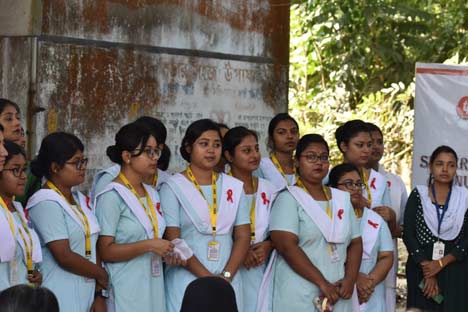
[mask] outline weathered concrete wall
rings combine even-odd
[[[245,125],[258,131],[263,143],[269,119],[277,112],[287,110],[287,79],[289,28],[289,7],[278,0],[98,0],[42,0],[40,35],[37,39],[37,67],[31,71],[37,74],[37,83],[30,87],[31,40],[27,38],[1,38],[0,49],[3,56],[0,66],[2,96],[10,97],[26,108],[29,99],[29,111],[35,106],[45,108],[44,112],[23,114],[30,117],[31,149],[37,150],[41,140],[49,131],[64,130],[77,134],[85,143],[90,160],[90,173],[109,164],[104,148],[112,143],[115,132],[124,124],[142,115],[150,115],[162,118],[169,130],[168,142],[173,154],[172,170],[181,169],[184,165],[178,153],[178,145],[188,124],[199,118],[209,117],[232,126]],[[19,48],[21,53],[12,52]]]

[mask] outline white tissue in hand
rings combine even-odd
[[[180,259],[185,261],[192,257],[193,256],[193,252],[191,249],[183,239],[175,238],[177,239],[175,239],[171,241],[174,245],[173,253],[177,254],[180,258]]]

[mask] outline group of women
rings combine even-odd
[[[465,229],[468,198],[466,190],[453,185],[457,159],[456,152],[445,146],[438,148],[431,157],[430,168],[431,175],[427,185],[415,187],[406,205],[405,187],[400,178],[384,170],[379,164],[383,151],[383,135],[378,127],[360,120],[347,121],[336,130],[336,140],[344,159],[343,163],[330,169],[328,144],[320,134],[307,134],[300,138],[298,123],[288,114],[279,114],[271,120],[268,130],[270,156],[261,158],[257,133],[244,127],[235,127],[222,134],[219,124],[209,119],[196,120],[188,127],[180,145],[180,154],[187,162],[186,170],[172,175],[166,172],[169,151],[165,145],[166,129],[158,119],[143,117],[122,127],[115,136],[115,144],[107,148],[107,155],[115,165],[98,173],[95,177],[89,198],[76,189],[84,180],[88,160],[82,142],[73,134],[62,132],[51,133],[43,139],[37,156],[28,164],[24,151],[15,141],[3,118],[5,111],[12,111],[19,124],[19,109],[13,102],[0,103],[0,174],[0,290],[18,284],[42,284],[56,295],[61,311],[180,311],[186,287],[198,277],[217,276],[231,282],[239,311],[395,311],[396,239],[402,235],[410,253],[407,264],[408,288],[408,306],[435,311],[463,310],[467,236]],[[24,207],[17,199],[26,192],[29,171],[41,182]]]

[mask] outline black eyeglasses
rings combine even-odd
[[[343,185],[346,189],[351,191],[357,189],[363,190],[365,188],[365,184],[361,182],[356,182],[356,183],[351,181],[347,181],[345,182],[336,184],[339,186],[339,185]]]
[[[75,166],[75,167],[78,171],[79,170],[85,169],[88,163],[88,158],[83,158],[74,161],[66,162],[66,164],[76,165]]]
[[[320,162],[328,163],[329,161],[329,155],[322,155],[312,154],[308,154],[306,155],[300,155],[300,157],[302,157],[306,158],[307,162],[310,163],[315,163],[320,160]]]
[[[142,152],[143,153],[145,153],[148,158],[153,159],[159,159],[161,155],[161,150],[157,148],[153,149],[149,148],[145,148]],[[134,157],[138,157],[140,155],[141,149],[137,149],[134,151],[139,152],[136,154],[131,155]]]
[[[24,173],[26,176],[27,168],[28,167],[16,167],[14,168],[4,168],[3,171],[11,171],[15,177],[22,177],[20,176]]]

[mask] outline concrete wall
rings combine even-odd
[[[84,141],[90,161],[90,173],[109,164],[104,148],[112,143],[115,132],[124,124],[142,115],[151,115],[161,118],[169,129],[168,143],[173,153],[172,169],[177,170],[185,166],[178,152],[179,143],[188,124],[199,118],[209,117],[232,126],[244,125],[259,131],[263,143],[269,119],[276,113],[287,110],[287,79],[289,40],[289,6],[282,0],[48,0],[39,1],[28,0],[17,6],[29,8],[29,13],[19,14],[13,0],[6,7],[0,1],[0,11],[10,10],[11,14],[18,14],[18,22],[31,26],[17,29],[14,23],[3,23],[0,34],[8,36],[0,38],[0,96],[14,99],[23,109],[23,116],[27,121],[32,154],[38,149],[41,139],[49,132],[60,130],[73,132]]]

